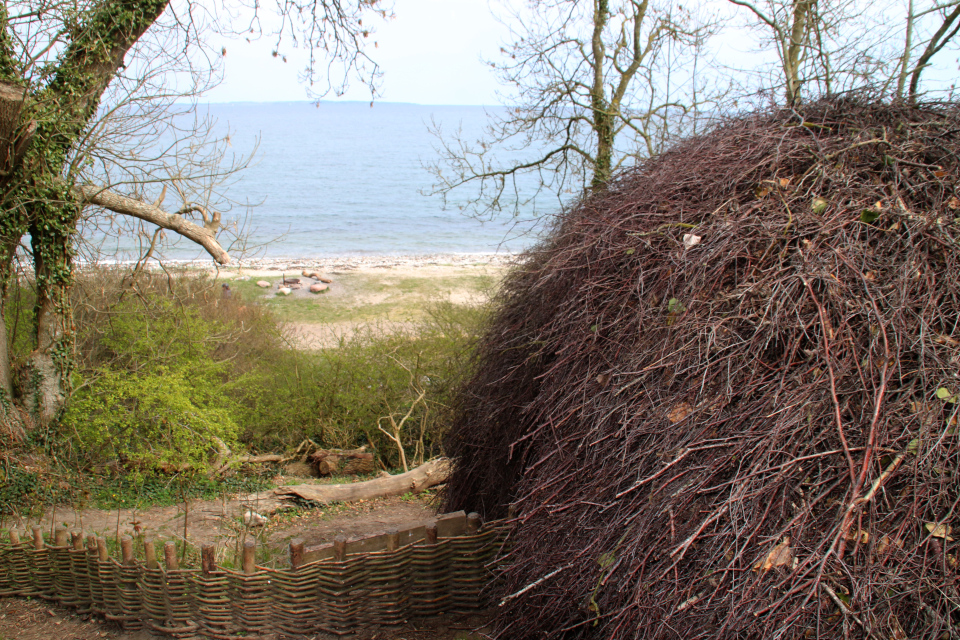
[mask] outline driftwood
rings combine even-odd
[[[337,475],[359,475],[373,473],[375,469],[374,462],[374,454],[366,451],[366,447],[352,450],[326,450],[322,449],[313,453],[309,459],[315,470],[320,476]]]
[[[305,500],[327,504],[337,502],[348,502],[400,495],[410,492],[417,493],[446,481],[450,471],[449,459],[442,458],[430,461],[421,466],[399,475],[378,478],[363,482],[347,484],[319,485],[300,485],[279,487],[269,492],[286,499],[299,498]]]

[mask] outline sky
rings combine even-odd
[[[509,40],[508,29],[494,18],[494,11],[502,11],[505,6],[518,6],[524,0],[394,0],[394,19],[377,25],[373,39],[378,47],[368,47],[370,55],[380,64],[383,74],[378,101],[414,103],[432,105],[491,105],[504,104],[497,94],[499,86],[494,72],[484,60],[496,59],[501,45]],[[224,58],[224,82],[203,97],[210,102],[310,101],[311,97],[298,75],[307,63],[306,53],[285,43],[279,50],[288,60],[272,55],[276,42],[269,35],[250,42],[241,37],[232,38],[222,37],[216,48],[222,47],[228,52]],[[758,57],[757,31],[743,28],[742,18],[750,16],[739,11],[739,25],[730,22],[714,45],[731,68],[755,68]],[[925,79],[947,87],[955,79],[958,63],[955,45],[935,58],[934,67],[925,73]],[[342,100],[370,101],[369,89],[355,80]],[[701,6],[731,9],[728,3],[717,0],[705,0]],[[881,24],[895,26],[903,22],[896,16],[879,16]],[[888,9],[899,7],[898,0],[885,4]],[[323,99],[335,99],[331,94]]]
[[[372,57],[380,64],[384,74],[379,101],[445,105],[486,105],[499,104],[496,94],[498,86],[492,69],[481,61],[483,56],[494,57],[508,33],[494,18],[487,0],[395,0],[395,18],[377,27],[374,39],[379,46],[370,49]],[[243,38],[232,39],[222,38],[222,46],[226,49],[224,82],[205,96],[209,102],[265,101],[296,101],[309,99],[306,87],[298,79],[298,73],[307,65],[303,50],[284,47],[279,51],[288,58],[272,57],[275,41],[265,36],[248,44]],[[343,99],[369,101],[370,92],[355,82]]]

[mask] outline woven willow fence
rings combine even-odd
[[[372,625],[395,626],[414,618],[431,617],[447,613],[469,613],[485,606],[480,593],[490,577],[488,566],[506,535],[502,522],[480,527],[479,516],[460,514],[462,534],[444,538],[436,522],[417,528],[350,541],[338,537],[333,544],[305,549],[301,541],[290,543],[290,569],[271,569],[255,565],[256,543],[247,540],[243,549],[243,570],[234,571],[216,567],[214,545],[202,546],[200,569],[179,569],[175,544],[165,543],[163,563],[158,561],[153,542],[146,542],[143,562],[134,556],[132,539],[126,535],[121,541],[121,559],[110,557],[104,538],[88,536],[58,528],[50,545],[40,527],[34,527],[32,539],[22,542],[19,533],[11,530],[9,544],[0,544],[0,596],[28,596],[42,598],[117,622],[130,631],[143,628],[174,638],[246,639],[255,634],[282,632],[296,635],[323,632],[346,636]],[[446,530],[456,529],[456,520],[446,517]],[[324,559],[307,562],[311,556]]]

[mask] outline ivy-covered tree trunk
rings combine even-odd
[[[103,93],[121,66],[129,49],[164,10],[168,0],[102,0],[78,16],[78,29],[59,59],[48,85],[31,88],[25,79],[15,77],[17,62],[4,14],[0,13],[3,29],[0,44],[0,72],[5,87],[0,103],[15,105],[11,109],[0,108],[0,135],[8,152],[0,160],[3,186],[0,234],[5,245],[15,249],[26,232],[30,234],[37,295],[34,318],[35,347],[24,364],[19,379],[24,407],[39,425],[50,424],[61,411],[68,394],[72,362],[73,330],[68,295],[72,277],[72,241],[83,206],[73,187],[69,166],[70,156],[95,115]],[[4,393],[10,393],[10,359],[4,333],[0,346],[0,380]],[[6,279],[10,277],[10,260],[4,261]]]
[[[73,341],[72,313],[69,301],[69,291],[72,275],[71,239],[79,218],[82,207],[65,197],[64,189],[47,189],[47,194],[37,206],[42,212],[34,217],[35,222],[30,229],[37,294],[34,312],[35,349],[28,358],[24,373],[24,403],[30,414],[42,424],[48,424],[59,414],[67,396],[72,365],[71,353]]]

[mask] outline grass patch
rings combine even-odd
[[[475,269],[462,269],[450,275],[438,276],[429,274],[396,276],[390,273],[336,273],[329,292],[308,297],[276,296],[276,288],[262,289],[256,285],[257,277],[247,281],[230,281],[231,288],[241,293],[245,299],[263,306],[273,312],[278,320],[285,322],[320,323],[369,323],[385,320],[393,322],[418,322],[429,318],[426,308],[440,300],[471,298],[481,301],[486,299],[498,281],[498,276],[487,273],[477,273]],[[281,275],[261,278],[271,282],[279,280]]]
[[[196,499],[210,500],[240,493],[252,493],[272,488],[274,484],[266,477],[259,475],[238,475],[219,478],[208,478],[204,476],[181,478],[177,477],[169,478],[154,476],[137,477],[134,473],[98,482],[94,479],[92,483],[88,482],[85,489],[89,495],[89,506],[103,510],[126,509],[142,509],[152,506],[169,506]]]

